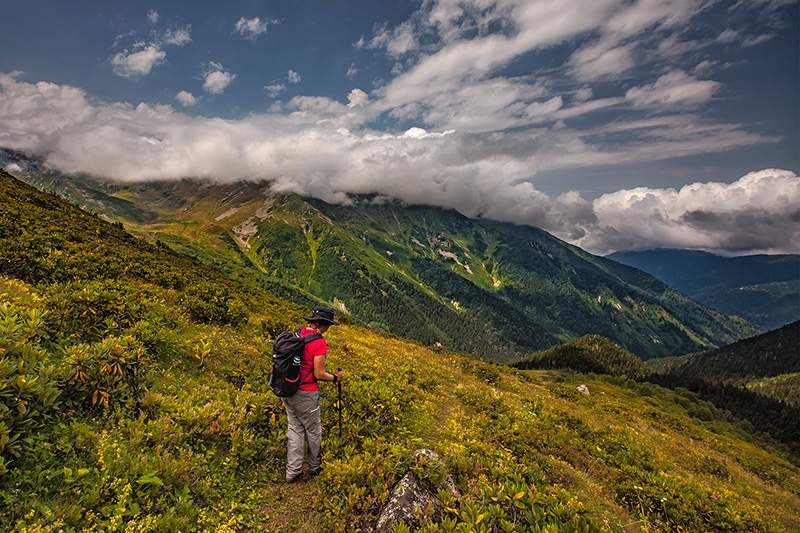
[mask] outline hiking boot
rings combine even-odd
[[[302,473],[300,474],[298,474],[290,478],[287,478],[286,481],[287,484],[292,484],[300,480]]]
[[[321,467],[317,469],[312,471],[309,471],[308,473],[309,477],[313,478],[314,477],[318,476],[323,473],[323,468]]]

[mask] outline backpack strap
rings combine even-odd
[[[309,342],[319,339],[323,338],[322,334],[316,333],[304,337],[304,345]],[[311,369],[300,381],[300,385],[305,384],[308,377],[312,375],[314,371],[313,362],[312,360],[312,365]],[[299,331],[303,328],[297,330],[299,334]]]

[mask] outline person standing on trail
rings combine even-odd
[[[320,390],[318,381],[326,381],[335,383],[343,381],[343,373],[341,368],[334,373],[326,372],[327,341],[323,338],[318,338],[305,343],[300,369],[300,376],[309,376],[303,380],[295,395],[282,398],[287,415],[288,425],[287,466],[285,479],[288,484],[298,480],[302,474],[305,444],[306,439],[308,443],[308,471],[310,476],[318,475],[321,471],[321,458],[320,453],[321,441]],[[314,334],[324,334],[331,325],[340,325],[334,319],[334,311],[326,307],[316,307],[310,316],[305,318],[308,324],[300,330],[300,334],[304,337]]]

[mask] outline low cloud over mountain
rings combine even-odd
[[[693,183],[679,189],[642,187],[608,193],[591,200],[574,191],[553,198],[536,189],[534,177],[538,169],[557,168],[582,157],[584,164],[626,160],[626,153],[576,143],[574,132],[543,128],[510,134],[498,133],[431,132],[415,127],[397,135],[366,128],[370,102],[364,97],[345,105],[326,98],[295,98],[288,104],[291,113],[255,115],[236,120],[187,116],[165,105],[105,103],[90,99],[81,89],[50,83],[28,84],[8,74],[0,76],[0,128],[2,145],[31,153],[46,154],[46,163],[66,172],[80,172],[126,180],[174,179],[191,176],[224,180],[273,179],[273,189],[314,196],[332,202],[346,203],[350,194],[375,193],[409,202],[455,208],[463,214],[538,226],[596,253],[661,246],[713,250],[733,253],[758,252],[799,253],[800,239],[796,230],[800,217],[800,178],[792,171],[769,169],[751,173],[732,183]],[[690,143],[667,138],[661,148],[691,151]],[[697,138],[736,135],[735,131],[696,131]]]

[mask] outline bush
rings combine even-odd
[[[112,405],[116,405],[124,409],[140,410],[140,402],[149,381],[148,370],[148,360],[144,347],[131,336],[117,337],[112,336],[92,345],[82,344],[66,349],[64,362],[65,374],[65,391],[66,401],[73,406],[85,408],[101,407],[106,408]]]
[[[0,475],[6,471],[5,462],[10,455],[17,458],[32,436],[57,405],[59,394],[55,372],[45,351],[36,342],[43,334],[43,314],[38,310],[21,310],[12,304],[4,304],[0,305],[0,352],[4,356],[0,362]]]
[[[180,303],[194,321],[202,323],[237,326],[247,320],[249,314],[247,307],[238,297],[234,296],[228,288],[220,284],[209,282],[202,282],[185,288],[180,298]]]

